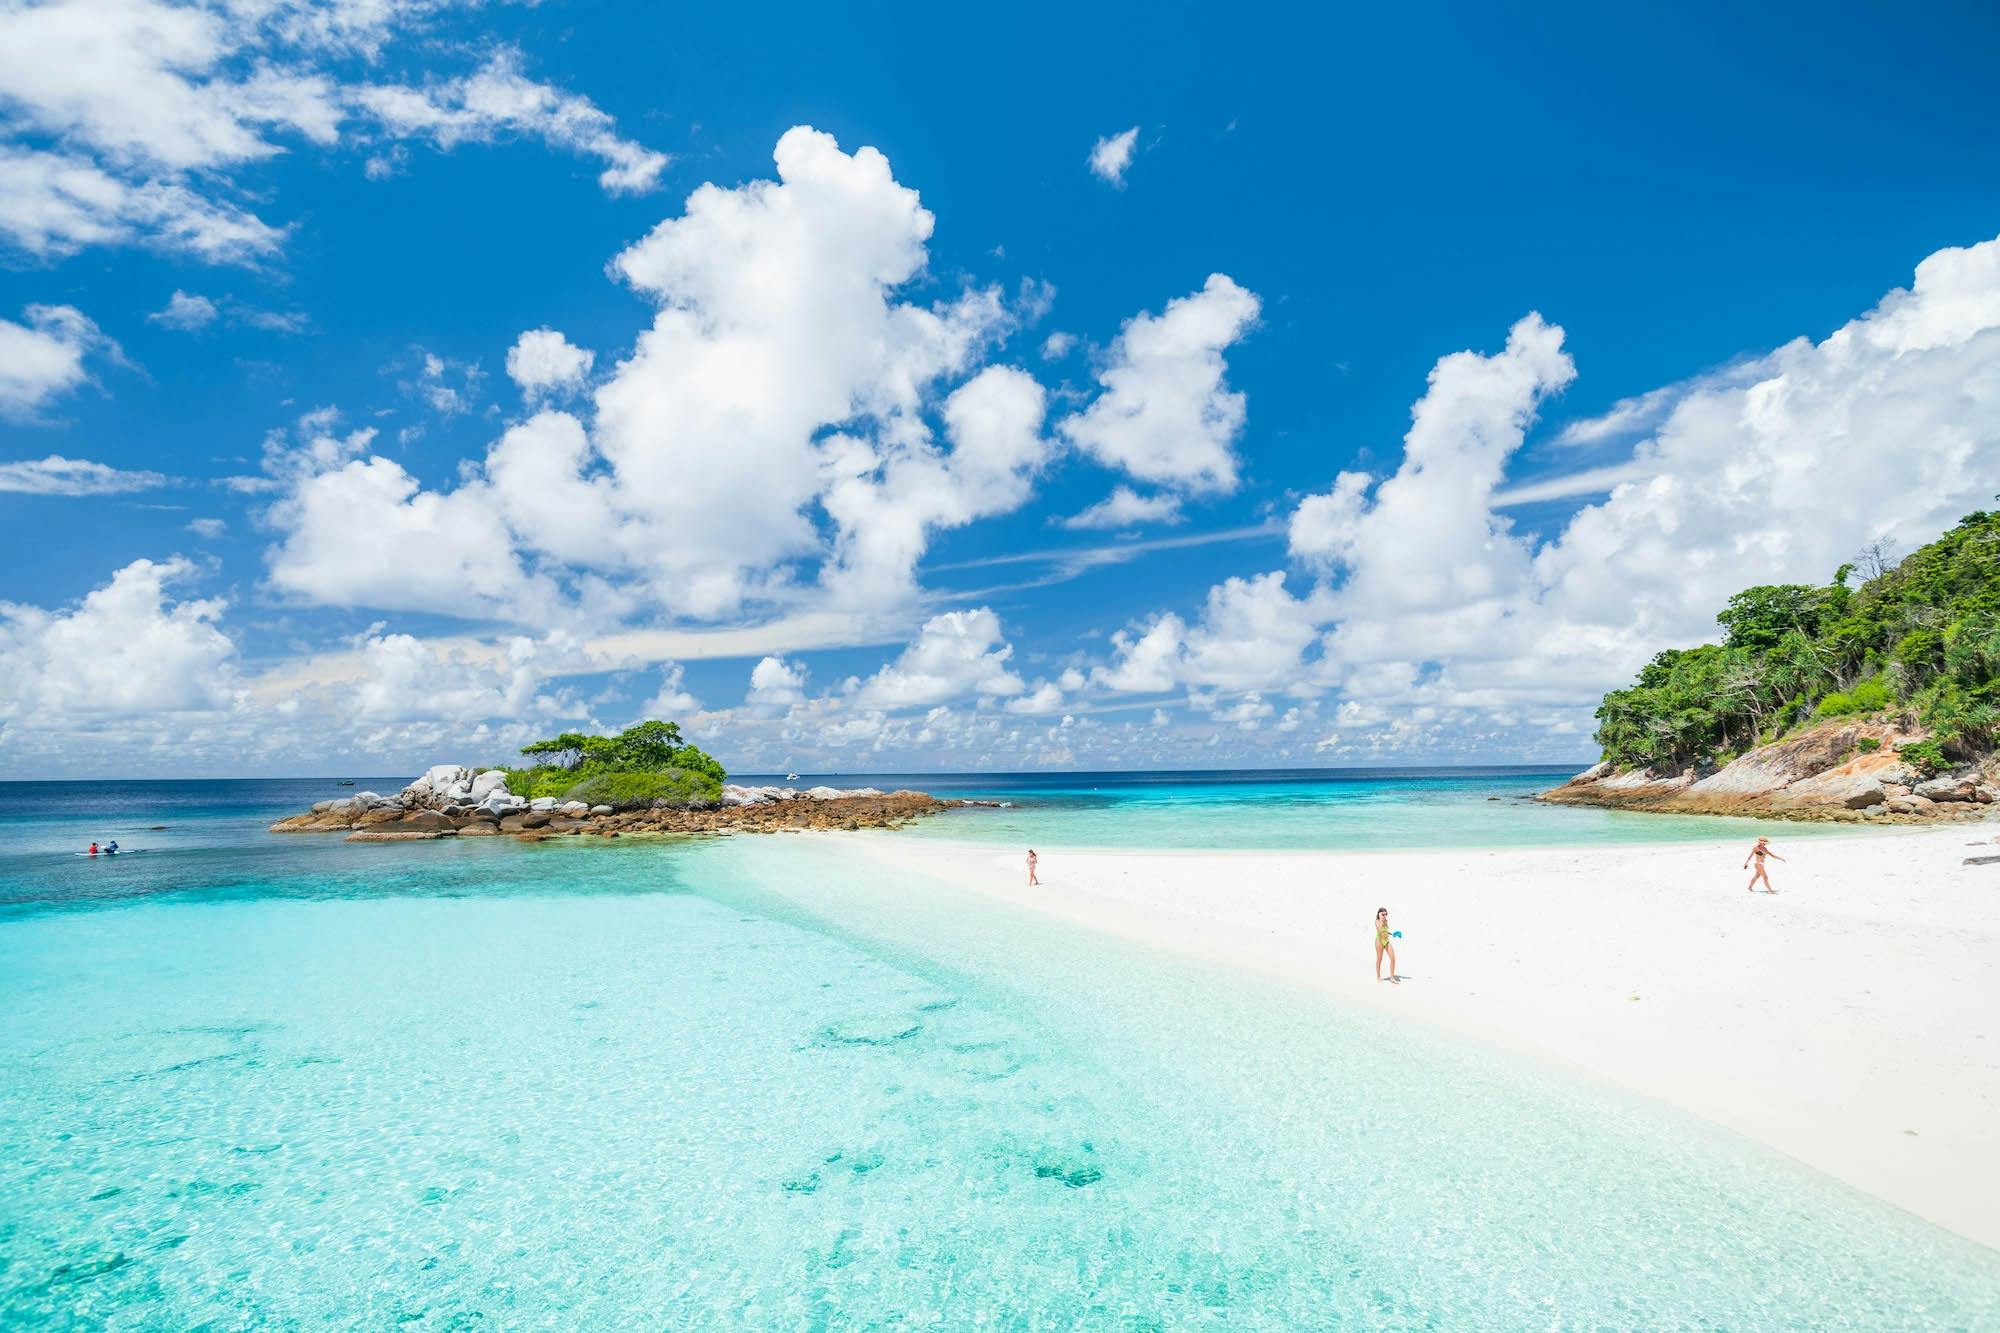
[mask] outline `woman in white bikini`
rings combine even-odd
[[[1765,892],[1775,894],[1776,890],[1771,884],[1765,863],[1767,857],[1781,861],[1785,859],[1770,849],[1768,845],[1768,838],[1760,836],[1745,861],[1744,868],[1748,868],[1754,860],[1755,869],[1745,890],[1754,892],[1759,881],[1765,885]]]

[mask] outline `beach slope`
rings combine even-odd
[[[1026,889],[1022,850],[937,840],[837,834],[853,854],[951,891],[998,896],[1073,924],[1253,969],[1539,1057],[1561,1060],[1724,1125],[1989,1247],[2000,1248],[2000,864],[1964,865],[1967,857],[2000,855],[1993,824],[1780,842],[1776,896],[1745,893],[1747,836],[1673,845],[1379,853],[1042,851],[1041,888]],[[1380,905],[1392,908],[1404,982],[1374,981],[1370,921]]]

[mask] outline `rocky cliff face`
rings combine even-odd
[[[1705,773],[1691,769],[1670,773],[1639,770],[1616,772],[1603,763],[1540,795],[1546,801],[1648,811],[1824,820],[1908,822],[1984,818],[2000,798],[2000,754],[1927,779],[1902,758],[1897,747],[1922,738],[1882,722],[1825,723],[1790,739],[1754,749],[1722,767]]]

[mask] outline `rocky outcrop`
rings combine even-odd
[[[814,801],[837,800],[862,797],[878,797],[884,795],[879,789],[868,787],[849,789],[839,789],[827,786],[817,786],[804,790],[775,786],[744,787],[733,784],[725,784],[722,788],[722,803],[727,806],[740,806],[799,801]]]
[[[1539,797],[1543,801],[1655,812],[1734,815],[1786,819],[1915,822],[1980,818],[2000,795],[2000,755],[1937,778],[1926,779],[1899,755],[1899,747],[1924,738],[1878,721],[1824,723],[1786,740],[1759,747],[1715,770],[1660,773],[1642,769],[1619,772],[1601,763]]]
[[[897,826],[955,805],[916,791],[883,792],[872,787],[855,789],[724,786],[721,805],[693,808],[659,803],[624,809],[545,797],[527,801],[506,790],[504,773],[497,770],[476,774],[458,765],[435,766],[392,798],[371,792],[315,803],[307,812],[274,822],[271,832],[342,832],[356,842],[421,841],[449,837],[510,835],[530,842],[563,835],[615,836],[645,833],[770,832],[791,829],[853,829]]]
[[[1970,768],[1918,783],[1912,790],[1913,796],[1935,802],[1972,802],[1990,804],[2000,799],[2000,795],[1977,768]]]

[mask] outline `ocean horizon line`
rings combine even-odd
[[[1150,776],[1208,778],[1262,775],[1297,777],[1342,775],[1401,776],[1554,773],[1571,773],[1590,766],[1597,761],[1588,758],[1571,761],[1495,761],[1482,763],[1366,765],[1285,767],[1061,769],[947,769],[757,770],[732,771],[728,780],[785,779],[794,771],[798,779],[838,777],[842,778],[1041,779]],[[317,774],[197,774],[169,776],[0,777],[0,787],[69,784],[141,783],[354,781],[403,778],[400,772],[365,773],[349,770]],[[420,770],[409,770],[411,778]]]

